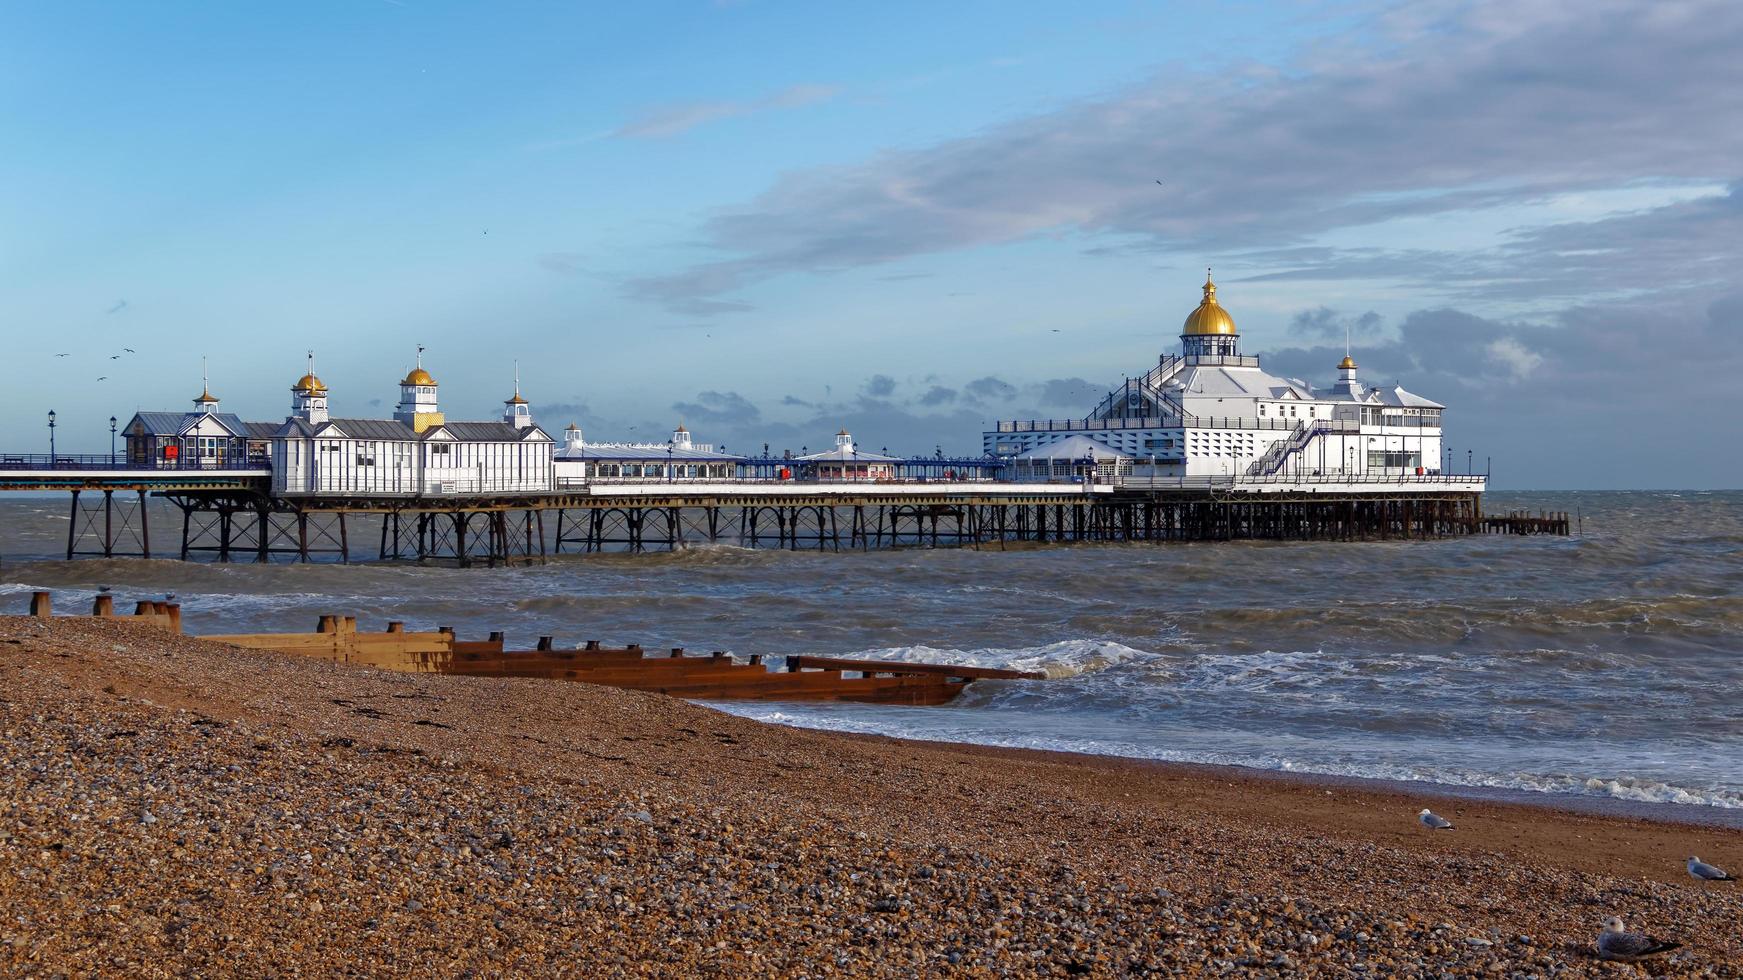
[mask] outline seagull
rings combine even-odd
[[[99,382],[106,380],[108,376],[102,376],[98,378],[95,380]]]
[[[1702,861],[1696,856],[1690,856],[1687,862],[1687,869],[1690,875],[1698,879],[1710,881],[1734,881],[1738,879],[1722,869]]]
[[[1428,809],[1422,809],[1418,815],[1418,819],[1421,824],[1432,830],[1454,830],[1453,823],[1433,813]]]
[[[105,594],[111,591],[111,586],[99,586],[99,592]]]
[[[56,353],[54,356],[58,358],[63,358],[71,355],[68,353]]]
[[[136,351],[132,349],[128,348],[123,348],[124,352],[131,354],[136,353]]]
[[[1622,919],[1616,915],[1604,920],[1603,929],[1597,940],[1598,957],[1608,960],[1634,961],[1680,948],[1682,944],[1677,942],[1661,942],[1643,934],[1628,932]]]
[[[110,359],[114,360],[115,359],[120,359],[118,358],[122,355],[111,355]]]

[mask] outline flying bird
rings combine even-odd
[[[95,380],[99,382],[107,380],[107,376],[102,376],[98,378]]]
[[[1630,962],[1667,952],[1682,947],[1680,942],[1662,942],[1644,934],[1627,932],[1623,919],[1617,916],[1612,916],[1604,920],[1603,929],[1597,940],[1598,956],[1603,959]]]
[[[1690,875],[1698,879],[1710,881],[1734,881],[1738,879],[1722,869],[1702,861],[1696,856],[1690,856],[1687,862],[1687,869]]]
[[[1418,819],[1421,824],[1432,830],[1454,830],[1453,823],[1433,813],[1428,809],[1422,809],[1418,815]]]
[[[128,348],[123,348],[124,352],[131,354],[136,353],[136,351],[132,349]]]
[[[128,306],[128,302],[124,299],[122,299],[109,309],[107,312],[111,314],[124,310]]]
[[[111,355],[110,359],[114,360],[115,359],[120,359],[118,358],[122,355]]]
[[[1163,185],[1163,182],[1158,179],[1154,182],[1159,185]]]
[[[68,353],[56,353],[54,356],[58,358],[63,358],[71,355]]]

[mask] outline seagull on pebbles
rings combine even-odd
[[[1623,920],[1616,915],[1605,919],[1596,944],[1599,957],[1606,960],[1632,962],[1680,948],[1682,944],[1677,942],[1662,942],[1646,935],[1627,931]]]
[[[1418,819],[1421,824],[1432,830],[1454,830],[1452,823],[1444,818],[1437,815],[1425,808],[1419,812]]]
[[[1734,881],[1738,879],[1722,869],[1702,861],[1696,856],[1690,856],[1687,862],[1688,873],[1695,878],[1708,881]]]

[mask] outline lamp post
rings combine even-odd
[[[50,456],[51,468],[55,468],[56,462],[55,433],[56,423],[56,413],[53,409],[48,412],[48,426],[50,438],[51,448]]]
[[[116,460],[116,443],[117,421],[116,417],[112,415],[109,419],[111,438],[111,468],[114,467]]]
[[[1473,474],[1474,460],[1474,450],[1467,450],[1467,475]]]
[[[666,469],[666,474],[668,483],[672,483],[674,478],[673,463],[674,443],[670,440],[668,440],[667,448],[668,462]]]

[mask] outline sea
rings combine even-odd
[[[30,590],[54,589],[58,609],[86,608],[100,587],[110,588],[121,606],[174,593],[189,632],[310,631],[322,613],[356,614],[365,630],[397,618],[413,630],[451,624],[465,637],[506,630],[511,649],[547,634],[570,646],[589,639],[769,657],[814,654],[1042,670],[1048,681],[979,681],[949,707],[741,703],[717,706],[748,718],[801,727],[1380,780],[1450,790],[1491,790],[1538,799],[1625,801],[1652,812],[1743,819],[1743,492],[1493,492],[1485,510],[1561,510],[1575,516],[1572,536],[1480,536],[1430,541],[1101,544],[819,552],[712,547],[639,555],[555,556],[543,566],[465,569],[404,564],[225,564],[133,559],[65,561],[66,497],[0,499],[0,612],[24,612]],[[180,538],[177,513],[151,514],[160,547]]]

